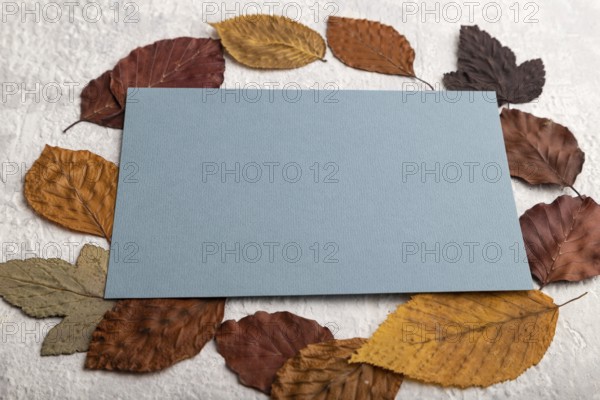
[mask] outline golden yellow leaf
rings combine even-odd
[[[445,386],[467,387],[472,386],[488,386],[498,382],[517,378],[528,368],[538,363],[544,355],[554,336],[558,314],[558,307],[551,298],[539,291],[448,294],[424,294],[414,296],[409,302],[398,307],[377,330],[369,341],[352,357],[351,362],[365,362],[404,374],[408,377]]]
[[[319,59],[323,59],[326,49],[325,41],[318,33],[304,25],[282,16],[266,15],[246,15],[211,24],[217,31],[225,48],[234,59],[243,64],[254,68],[273,69],[288,69],[300,67]]]
[[[88,151],[74,151],[46,145],[42,153],[27,173],[25,179],[25,197],[30,205],[37,213],[51,221],[73,230],[105,237],[109,242],[112,232],[115,200],[116,194],[118,170],[116,165],[95,154]]]
[[[277,373],[276,377],[271,389],[271,395],[272,399],[282,400],[286,399],[309,400],[393,400],[396,396],[402,382],[402,375],[366,364],[349,364],[348,361],[353,352],[365,343],[365,339],[359,338],[342,340],[333,340],[321,343],[311,344],[304,348],[295,356],[289,359]]]

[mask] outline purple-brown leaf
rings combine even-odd
[[[586,197],[581,198],[565,195],[558,198],[551,204],[538,204],[525,212],[520,218],[520,222],[531,272],[544,286],[554,281],[578,281],[595,276],[600,275],[600,207],[592,198]]]
[[[90,81],[81,94],[81,120],[112,128],[122,129],[124,120],[124,110],[118,102],[110,90],[111,71],[106,71],[99,77]]]
[[[223,56],[223,50],[219,40],[184,37],[174,39],[161,40],[149,45],[135,49],[126,57],[120,60],[113,70],[110,88],[118,103],[124,107],[128,88],[164,87],[171,88],[219,88],[224,78],[225,62]]]
[[[284,364],[287,359],[296,355],[299,350],[312,343],[316,343],[333,339],[332,335],[328,328],[320,326],[316,321],[303,318],[288,312],[278,312],[271,314],[260,311],[237,321],[229,320],[224,322],[218,330],[216,336],[217,350],[225,359],[227,366],[237,374],[241,383],[247,386],[255,388],[265,393],[270,393],[271,385],[278,369]]]
[[[106,313],[93,334],[85,363],[85,368],[137,372],[150,372],[164,369],[180,361],[194,356],[199,353],[206,343],[212,339],[223,318],[225,299],[135,299],[119,301],[113,309]]]
[[[531,60],[517,66],[515,55],[511,49],[503,46],[499,41],[477,26],[461,26],[458,54],[458,70],[444,75],[443,81],[446,88],[452,90],[494,91],[497,93],[498,105],[509,103],[528,103],[541,95],[545,81],[545,72],[544,65],[541,59]]]

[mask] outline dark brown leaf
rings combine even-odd
[[[128,56],[120,60],[113,70],[110,88],[118,103],[124,107],[127,88],[163,87],[176,88],[180,87],[191,88],[218,88],[223,83],[225,66],[222,47],[219,40],[209,39],[200,39],[188,37],[182,37],[174,39],[161,40],[149,45],[133,50]]]
[[[335,57],[347,65],[362,70],[409,77],[415,77],[413,66],[415,53],[408,40],[391,26],[368,20],[337,17],[330,16],[327,23],[327,41]]]
[[[369,364],[359,363],[348,364],[349,359],[353,353],[366,343],[366,339],[358,338],[343,340],[335,340],[324,343],[312,344],[301,350],[298,355],[288,360],[278,372],[272,388],[272,399],[333,400],[393,400],[396,396],[402,382],[403,376]]]
[[[111,71],[106,71],[99,77],[89,82],[83,90],[81,94],[81,120],[112,128],[122,129],[124,120],[124,110],[118,102],[110,90],[111,75]]]
[[[199,353],[206,343],[212,339],[223,318],[225,299],[135,299],[119,301],[112,311],[107,312],[93,334],[85,364],[86,368],[138,372],[148,372],[162,370],[180,361],[194,356]]]
[[[237,374],[241,383],[247,386],[256,388],[268,394],[276,372],[283,365],[285,361],[307,345],[333,339],[331,332],[326,328],[319,325],[316,321],[303,318],[288,312],[279,312],[271,314],[260,311],[253,315],[243,318],[237,322],[232,320],[224,322],[217,332],[216,336],[217,350],[225,359],[227,366]]]
[[[578,281],[595,276],[600,275],[600,206],[591,198],[587,197],[581,198],[564,195],[558,198],[551,204],[538,204],[525,212],[520,218],[520,222],[532,275],[536,277],[544,286],[554,281]]]
[[[510,103],[516,104],[530,102],[541,95],[545,81],[545,72],[544,65],[541,59],[530,60],[517,67],[515,55],[511,49],[503,46],[499,41],[477,26],[461,26],[458,54],[458,70],[444,75],[443,81],[446,89],[454,90],[496,91],[499,105]]]
[[[576,139],[569,129],[548,119],[538,117],[515,109],[511,110],[504,109],[501,114],[501,119],[505,143],[511,175],[522,179],[531,184],[553,184],[572,187],[578,174],[581,172],[585,157],[584,153],[580,149]]]

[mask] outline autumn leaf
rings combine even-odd
[[[85,121],[112,128],[122,129],[124,121],[124,109],[117,101],[110,89],[111,76],[112,72],[108,70],[99,77],[90,81],[81,94],[81,120],[76,122],[65,129],[64,132],[68,131],[71,127],[80,122]]]
[[[278,372],[273,386],[271,395],[273,399],[299,399],[308,400],[312,399],[345,400],[394,400],[402,382],[402,376],[368,364],[350,364],[348,361],[351,355],[367,341],[361,338],[343,340],[334,340],[323,343],[311,344],[302,350],[294,357],[288,360]]]
[[[225,359],[227,366],[237,374],[241,383],[247,386],[256,388],[268,394],[276,372],[288,358],[292,357],[301,349],[312,343],[327,341],[333,339],[331,332],[325,327],[320,326],[316,321],[303,318],[288,312],[279,312],[271,314],[261,311],[237,321],[230,320],[223,322],[216,335],[217,350]]]
[[[286,69],[297,68],[318,60],[322,60],[325,54],[326,48],[324,40],[318,33],[304,25],[282,16],[257,14],[241,16],[216,23],[211,24],[216,30],[222,41],[224,47],[235,60],[249,67],[265,69]]]
[[[520,218],[520,223],[530,267],[532,273],[544,286],[551,282],[562,281],[578,281],[600,275],[600,207],[592,198],[586,197],[582,198],[565,195],[557,198],[552,204],[539,204],[526,211]]]
[[[578,174],[581,172],[585,156],[579,147],[576,139],[569,129],[548,119],[537,117],[531,114],[514,109],[510,110],[504,109],[501,114],[501,119],[506,149],[511,175],[522,179],[531,184],[553,184],[572,187]]]
[[[484,387],[503,381],[517,378],[528,368],[539,363],[553,339],[558,315],[558,306],[554,304],[551,298],[539,291],[444,294],[422,294],[413,296],[409,302],[398,307],[378,329],[365,345],[352,357],[351,362],[365,362],[397,372],[414,379],[442,385],[463,387],[478,386]]]
[[[118,103],[124,108],[127,89],[131,87],[140,88],[159,87],[168,88],[218,88],[223,83],[225,66],[221,44],[219,40],[185,37],[173,39],[161,40],[147,46],[136,48],[126,57],[120,60],[113,69],[110,88]]]
[[[75,266],[63,260],[34,258],[23,260],[14,260],[0,264],[0,295],[9,303],[22,309],[25,314],[35,318],[64,317],[62,321],[51,329],[43,340],[41,355],[56,355],[87,351],[92,332],[106,311],[113,307],[114,303],[103,298],[108,259],[108,251],[91,245],[85,245],[81,251]]]
[[[137,372],[150,372],[164,369],[180,361],[194,356],[199,353],[206,343],[212,339],[223,318],[225,299],[134,299],[119,301],[112,311],[106,313],[93,335],[85,363],[85,368]]]
[[[348,66],[359,69],[368,71],[414,78],[426,83],[433,89],[429,84],[416,77],[413,66],[415,53],[408,40],[391,26],[374,21],[330,16],[327,23],[327,42],[335,57]]]
[[[26,174],[24,191],[26,200],[35,212],[53,222],[72,230],[104,237],[110,241],[112,231],[118,172],[117,166],[101,157],[88,151],[75,151],[46,145],[42,153]]]
[[[530,102],[541,95],[545,81],[545,72],[544,65],[541,59],[526,61],[517,67],[515,55],[511,49],[503,46],[499,41],[477,26],[461,26],[458,54],[458,71],[444,74],[443,83],[448,90],[496,91],[499,105],[510,103],[516,104]]]

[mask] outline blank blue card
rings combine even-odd
[[[114,226],[105,296],[111,298],[209,297],[313,295],[512,290],[530,290],[532,283],[514,201],[495,95],[490,92],[439,92],[188,89],[129,89],[124,128]]]

